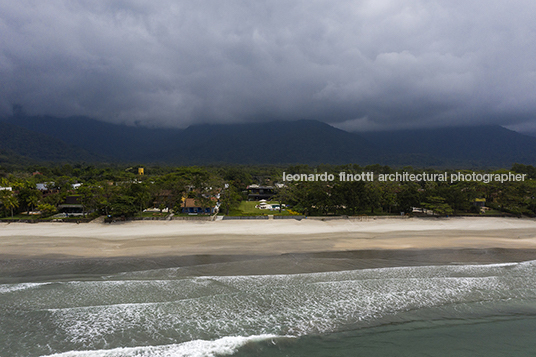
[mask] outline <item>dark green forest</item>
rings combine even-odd
[[[327,124],[312,120],[280,121],[240,124],[198,124],[184,129],[172,128],[153,128],[105,123],[85,117],[58,118],[46,116],[15,116],[0,119],[0,165],[29,165],[39,163],[110,163],[123,164],[136,163],[180,166],[203,165],[282,165],[305,164],[309,165],[358,163],[362,165],[380,164],[395,167],[405,166],[443,168],[505,168],[515,162],[530,165],[536,165],[536,138],[524,135],[499,126],[483,126],[354,133],[341,130]]]
[[[172,212],[179,216],[184,199],[190,198],[202,207],[218,205],[220,214],[240,215],[246,213],[239,210],[240,204],[248,199],[248,186],[255,185],[273,188],[271,201],[280,203],[281,211],[267,212],[271,214],[286,214],[327,216],[332,215],[398,215],[402,214],[443,216],[450,215],[505,215],[534,217],[536,213],[536,167],[516,163],[508,170],[483,170],[479,173],[512,173],[526,174],[525,181],[489,182],[467,181],[457,182],[425,181],[421,182],[338,181],[338,172],[358,174],[362,172],[372,172],[377,175],[403,171],[410,173],[441,173],[446,171],[414,169],[410,167],[396,170],[388,166],[372,165],[362,167],[357,165],[229,166],[144,167],[144,174],[140,175],[138,170],[141,166],[65,164],[54,166],[35,165],[24,168],[0,168],[0,216],[4,219],[23,219],[30,216],[27,212],[37,212],[31,219],[43,219],[58,213],[67,201],[74,198],[83,208],[83,215],[91,217],[102,215],[113,217],[142,217],[146,208],[153,208],[164,217]],[[331,173],[336,178],[332,181],[282,181],[283,172],[295,174]]]

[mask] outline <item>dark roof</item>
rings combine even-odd
[[[67,196],[65,199],[64,204],[80,204],[80,196]]]

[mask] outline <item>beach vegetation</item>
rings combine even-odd
[[[145,167],[144,175],[137,174],[140,164],[127,167],[99,165],[68,164],[59,166],[33,166],[12,171],[5,170],[2,174],[0,187],[7,188],[0,192],[0,217],[7,218],[22,216],[26,219],[34,219],[38,209],[44,217],[63,210],[68,199],[80,206],[84,216],[89,214],[116,217],[165,217],[170,214],[181,215],[185,199],[190,198],[205,212],[215,206],[219,207],[219,213],[226,215],[290,215],[289,209],[297,215],[337,216],[384,215],[491,215],[536,216],[536,169],[529,165],[513,164],[511,172],[528,176],[524,181],[491,182],[463,181],[389,181],[365,180],[364,172],[370,172],[370,178],[397,173],[394,168],[379,165],[361,166],[355,164],[339,165],[298,165],[283,167],[230,166],[208,167]],[[247,186],[253,184],[274,187],[274,195],[268,200],[279,209],[269,210],[256,208],[257,202],[248,202]],[[322,176],[335,177],[328,181],[282,181],[283,172],[314,177]],[[438,174],[456,172],[452,170],[443,171],[405,167],[404,172]],[[482,174],[506,174],[508,170],[478,170]],[[460,171],[467,175],[471,171]]]
[[[13,195],[11,191],[0,191],[3,193],[0,197],[0,201],[2,204],[4,209],[10,212],[11,216],[12,219],[14,215],[14,209],[18,208],[19,206],[19,202],[18,198],[14,195]]]
[[[429,210],[435,215],[444,216],[453,215],[454,211],[451,206],[447,203],[445,198],[438,196],[431,196],[427,198],[427,202],[423,202],[421,205],[428,210]]]
[[[56,213],[57,213],[57,208],[54,206],[50,204],[46,203],[42,203],[37,206],[38,211],[40,212],[42,217],[45,217],[50,216]]]
[[[231,182],[222,192],[220,196],[220,212],[229,215],[231,211],[237,211],[242,201],[242,197],[239,192],[237,187]]]

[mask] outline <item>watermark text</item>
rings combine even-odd
[[[426,172],[418,173],[412,173],[404,171],[385,174],[376,174],[370,170],[366,172],[354,173],[340,172],[336,174],[326,172],[322,173],[306,174],[294,174],[283,172],[283,181],[291,182],[294,181],[298,182],[335,181],[336,178],[341,182],[359,182],[357,181],[370,182],[376,181],[383,182],[448,182],[452,183],[461,182],[480,182],[484,183],[497,182],[503,183],[506,182],[516,182],[525,181],[527,174],[521,174],[509,172],[507,173],[496,173],[458,172],[450,173],[446,172],[440,173],[430,173]]]

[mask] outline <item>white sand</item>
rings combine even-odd
[[[0,224],[0,255],[24,256],[28,257],[53,255],[77,257],[150,256],[202,254],[270,254],[343,250],[376,249],[473,248],[526,248],[536,249],[536,220],[508,218],[480,218],[410,219],[329,220],[305,219],[301,221],[291,220],[235,220],[210,222],[202,221],[150,221],[108,224],[100,223],[79,224],[67,223],[48,223],[28,224],[22,223]]]

